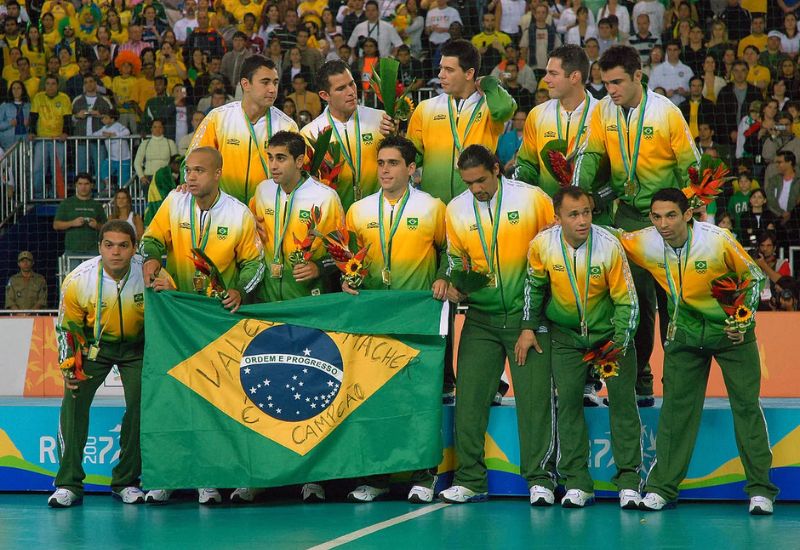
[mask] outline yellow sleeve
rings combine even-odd
[[[452,212],[449,208],[446,213],[447,239],[447,251],[449,267],[448,276],[453,269],[459,270],[464,269],[462,258],[466,257],[466,250],[456,229],[458,227],[457,222],[453,217]]]
[[[61,298],[59,306],[59,313],[56,326],[56,331],[58,347],[58,357],[59,363],[74,355],[74,351],[70,345],[68,338],[70,324],[83,328],[85,321],[85,313],[79,304],[78,299],[78,292],[79,280],[75,278],[68,276],[62,285],[61,292]]]
[[[406,137],[411,140],[418,152],[418,154],[424,154],[423,129],[422,127],[424,106],[420,104],[413,112],[407,128]]]
[[[175,192],[171,192],[164,200],[146,229],[141,241],[140,252],[145,259],[155,258],[160,261],[163,255],[170,246],[172,241],[171,234],[170,212],[172,199]]]
[[[554,222],[554,210],[552,200],[542,191],[537,190],[537,199],[535,205],[536,210],[535,217],[536,223],[537,225],[535,234],[537,234]]]
[[[688,185],[689,181],[688,170],[689,167],[700,162],[700,155],[692,138],[687,123],[679,109],[670,107],[668,116],[671,146],[677,161],[677,169],[680,174],[684,185]]]
[[[213,115],[209,114],[203,120],[195,132],[189,147],[187,151],[187,155],[192,150],[200,147],[209,146],[219,150],[219,145],[216,132],[216,126]]]
[[[345,221],[345,225],[347,229],[356,233],[358,247],[364,247],[364,241],[362,235],[360,231],[356,226],[355,219],[355,204],[351,205],[346,214]]]
[[[583,189],[587,191],[591,190],[602,159],[607,156],[607,149],[601,111],[603,106],[599,105],[592,112],[586,139],[586,147],[581,156],[581,160],[576,165],[580,167],[576,176],[579,186]]]
[[[327,234],[341,228],[344,224],[345,216],[342,205],[337,195],[321,206],[321,220],[318,229],[320,233]],[[326,254],[325,248],[322,239],[317,238],[312,247],[312,256],[314,260],[318,260]]]
[[[434,214],[434,221],[435,225],[434,234],[434,244],[437,250],[445,250],[447,245],[446,236],[446,224],[445,222],[446,208],[442,200],[436,199],[436,210]]]
[[[738,274],[740,278],[747,276],[754,282],[745,299],[745,303],[752,311],[756,311],[758,307],[760,299],[760,293],[767,279],[765,275],[738,241],[729,233],[723,236],[724,242],[724,260],[727,267],[732,271]]]

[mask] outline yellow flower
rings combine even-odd
[[[62,370],[68,370],[72,369],[75,365],[75,361],[74,357],[70,357],[66,359],[59,365]]]
[[[739,306],[736,310],[734,316],[736,323],[745,323],[749,321],[752,317],[752,311],[745,306]]]
[[[614,377],[618,375],[619,366],[617,362],[609,362],[605,363],[598,364],[598,372],[601,378],[607,378]]]
[[[359,261],[352,257],[345,265],[345,273],[352,275],[357,274],[362,270],[362,265]]]
[[[687,199],[690,199],[695,196],[696,193],[692,187],[686,187],[682,189],[683,194],[685,195]]]

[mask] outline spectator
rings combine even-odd
[[[741,235],[741,221],[743,216],[750,212],[750,198],[752,183],[749,172],[739,173],[738,180],[738,188],[728,200],[727,209],[733,216],[733,225],[737,235]]]
[[[649,29],[653,36],[660,37],[662,33],[665,9],[664,5],[657,0],[638,0],[634,6],[632,12],[632,19],[638,20],[639,15],[643,14],[647,15],[650,23]]]
[[[131,194],[127,188],[121,188],[115,193],[110,205],[111,206],[109,220],[121,220],[126,222],[133,228],[136,233],[137,241],[140,240],[144,232],[144,225],[141,216],[133,211],[133,203]]]
[[[722,59],[726,49],[730,48],[730,43],[727,32],[727,28],[724,22],[718,19],[715,19],[711,26],[711,37],[706,43],[706,47],[709,55],[713,55],[717,61]],[[735,57],[735,50],[734,52],[734,59]]]
[[[222,36],[215,30],[209,26],[209,15],[207,11],[198,11],[196,15],[197,25],[187,37],[183,50],[184,62],[188,63],[188,56],[197,48],[209,55],[209,57],[216,56],[221,59],[225,52],[225,46]]]
[[[130,52],[121,52],[115,61],[115,65],[120,73],[112,79],[111,89],[120,115],[119,119],[120,123],[128,127],[133,132],[137,132],[137,125],[138,115],[141,111],[135,99],[135,89],[138,75],[141,68],[141,63],[138,57]]]
[[[412,57],[410,47],[404,44],[398,47],[397,54],[397,59],[399,63],[398,74],[398,79],[406,91],[416,91],[424,85],[423,70],[422,63],[418,60]]]
[[[777,158],[778,151],[789,151],[793,154],[795,158],[800,158],[800,139],[795,136],[792,130],[792,118],[790,114],[786,113],[781,113],[776,118],[776,123],[770,130],[768,136],[764,139],[763,146],[761,151],[762,161],[766,166],[764,174],[764,181],[766,182],[778,173]],[[774,109],[777,109],[777,105],[773,100],[769,102],[776,106]]]
[[[54,77],[48,76],[45,81],[45,91],[37,93],[33,100],[30,113],[30,132],[29,139],[44,138],[35,142],[34,152],[33,181],[35,198],[44,198],[46,194],[47,181],[55,183],[57,164],[63,165],[65,152],[64,142],[70,130],[71,114],[71,103],[67,95],[58,91],[58,80]],[[47,172],[52,169],[51,179],[46,180]]]
[[[648,83],[648,87],[652,90],[660,86],[666,90],[666,94],[675,105],[679,105],[684,99],[688,92],[689,85],[689,81],[693,74],[692,70],[680,61],[680,55],[681,49],[678,42],[672,41],[667,44],[666,51],[666,61],[657,66],[652,69]]]
[[[737,128],[736,144],[735,149],[735,158],[739,160],[744,159],[754,159],[761,152],[760,139],[760,133],[762,129],[762,117],[764,105],[761,101],[754,101],[749,105],[748,115],[741,120]],[[754,166],[756,175],[760,175],[761,165],[756,163]]]
[[[537,3],[533,9],[533,14],[530,25],[522,31],[520,42],[520,56],[534,72],[537,77],[543,76],[547,63],[549,52],[561,45],[561,39],[557,32],[556,27],[546,22],[549,12],[545,4]]]
[[[148,189],[147,200],[147,207],[143,221],[145,226],[149,225],[164,200],[171,191],[177,187],[180,181],[180,169],[183,159],[181,155],[173,155],[169,160],[167,165],[158,169]]]
[[[351,65],[350,69],[356,80],[360,80],[362,89],[368,94],[372,94],[369,82],[371,78],[373,71],[378,64],[379,60],[378,46],[376,40],[372,38],[365,38],[363,42],[363,55],[355,60]],[[298,105],[298,110],[302,110],[302,106]]]
[[[97,93],[97,83],[94,75],[88,74],[83,79],[83,93],[75,98],[72,102],[72,135],[82,137],[91,136],[103,126],[102,116],[113,110],[112,101]],[[88,144],[82,141],[78,141],[76,149],[77,161],[77,171],[82,172],[89,172],[95,175],[98,173],[98,159],[99,143]]]
[[[190,145],[195,132],[205,117],[204,113],[200,111],[193,111],[191,118],[191,126],[192,132],[185,135],[177,142],[178,154],[184,157]]]
[[[774,283],[773,288],[772,297],[769,304],[772,311],[798,311],[798,291],[797,284],[793,278],[789,277],[782,277]]]
[[[288,59],[284,64],[279,87],[279,93],[283,93],[292,88],[294,77],[301,74],[303,75],[306,83],[313,82],[313,78],[309,67],[302,64],[302,56],[300,50],[295,46],[290,49],[288,53]]]
[[[287,98],[293,101],[298,111],[307,111],[312,114],[312,118],[316,118],[322,111],[321,103],[318,94],[308,91],[305,76],[302,74],[297,74],[292,80],[293,93],[289,94]]]
[[[268,44],[273,39],[273,33],[281,27],[280,16],[280,12],[276,4],[271,3],[266,6],[266,10],[262,17],[262,21],[258,31],[259,36]]]
[[[315,75],[317,70],[323,65],[324,58],[319,49],[310,47],[309,42],[310,33],[307,29],[302,28],[297,31],[296,39],[297,39],[296,47],[300,52],[301,64],[308,67],[312,75]],[[288,64],[288,54],[286,58],[283,63]],[[313,80],[308,80],[309,85],[313,85]]]
[[[515,64],[518,68],[518,75],[517,79],[521,86],[532,92],[536,90],[537,82],[535,74],[531,67],[527,64],[525,60],[520,58],[520,53],[517,47],[513,44],[509,44],[505,49],[505,59],[492,69],[491,76],[501,79],[509,64]]]
[[[165,127],[164,134],[167,138],[175,140],[175,102],[173,97],[167,94],[167,89],[168,82],[166,76],[159,76],[154,78],[155,96],[148,100],[143,111],[141,126],[142,133],[149,132],[152,121],[158,119],[164,122]]]
[[[293,100],[287,98],[283,100],[282,112],[297,122],[297,110],[296,105]]]
[[[182,58],[175,50],[174,46],[170,42],[165,42],[156,56],[155,77],[162,76],[167,77],[167,89],[170,90],[175,86],[183,83],[188,76],[187,70]]]
[[[565,35],[565,43],[583,46],[585,42],[588,38],[593,38],[597,39],[597,29],[595,25],[589,23],[589,11],[584,5],[577,9],[576,18],[576,25],[570,28]]]
[[[773,80],[768,88],[767,98],[777,101],[779,111],[783,111],[789,101],[789,97],[787,95],[787,89],[785,81],[781,79],[777,80]]]
[[[181,44],[185,43],[189,32],[196,28],[198,24],[196,17],[196,0],[185,0],[183,6],[183,17],[176,21],[173,26],[177,41]]]
[[[136,18],[136,22],[142,27],[142,40],[148,43],[149,46],[155,49],[159,47],[161,35],[168,29],[166,22],[158,19],[156,15],[156,8],[152,5],[147,5],[141,11],[141,16]]]
[[[418,58],[423,55],[422,40],[422,36],[425,29],[425,20],[419,12],[419,7],[418,0],[406,0],[405,5],[407,12],[407,16],[409,23],[405,31],[405,37],[401,32],[401,35],[409,46],[414,56]]]
[[[783,277],[792,277],[791,269],[788,260],[777,258],[777,240],[774,232],[770,231],[764,231],[758,237],[755,258],[756,263],[762,270],[770,282],[762,290],[760,300],[759,310],[771,310],[770,303],[775,303],[774,297],[776,297],[774,284]]]
[[[496,27],[496,19],[494,13],[487,13],[483,15],[483,32],[479,33],[472,37],[471,41],[478,49],[481,55],[481,68],[484,74],[489,74],[492,68],[500,62],[504,54],[505,47],[511,42],[510,36],[503,32],[499,32]],[[521,0],[508,0],[513,4],[521,4]]]
[[[27,58],[22,57],[17,60],[17,65],[19,76],[16,80],[21,81],[26,89],[29,97],[38,93],[40,79],[32,75],[30,63]]]
[[[654,35],[650,29],[650,17],[645,13],[640,13],[636,19],[636,33],[629,37],[629,44],[639,52],[641,62],[643,66],[648,64],[650,52],[653,46],[661,44],[660,37]]]
[[[698,123],[698,135],[695,141],[698,149],[703,154],[710,149],[714,149],[719,153],[719,157],[727,166],[731,166],[729,150],[729,147],[722,145],[714,140],[715,135],[715,131],[713,123],[713,119],[706,119]]]
[[[127,138],[131,133],[128,128],[119,122],[119,112],[113,109],[103,114],[102,119],[103,126],[90,135],[105,138],[104,143],[106,150],[106,159],[100,163],[99,176],[105,187],[121,187],[130,180],[131,172],[131,150],[127,140],[114,138]]]
[[[768,209],[776,216],[778,229],[783,230],[786,235],[790,235],[789,240],[791,244],[799,240],[795,234],[797,227],[797,207],[800,200],[800,180],[797,173],[797,156],[791,151],[781,150],[776,154],[777,174],[765,180],[765,191]]]
[[[71,55],[68,49],[62,48],[57,55],[60,63],[59,74],[66,83],[68,81],[73,77],[80,73],[80,68],[78,64],[72,61]]]
[[[759,50],[753,46],[748,46],[745,48],[744,59],[748,66],[748,71],[747,82],[757,87],[763,94],[770,82],[771,76],[768,69],[758,64]]]
[[[596,99],[599,100],[607,95],[607,91],[602,81],[602,77],[600,68],[598,62],[592,62],[590,68],[590,76],[586,86],[586,89],[589,94]]]
[[[348,0],[345,6],[341,7],[337,15],[337,22],[341,23],[342,27],[342,31],[345,38],[349,38],[352,34],[357,25],[366,20],[366,14],[364,8],[364,0]]]
[[[597,38],[601,55],[610,47],[615,44],[624,43],[618,36],[614,36],[612,29],[613,27],[610,18],[605,18],[598,21],[597,28]]]
[[[234,18],[229,12],[224,9],[218,9],[214,14],[213,24],[218,34],[222,37],[224,49],[222,53],[223,54],[232,47],[233,36],[237,31]]]
[[[438,66],[438,50],[446,41],[451,39],[450,30],[450,25],[454,22],[462,22],[459,12],[454,8],[448,6],[448,0],[436,0],[435,6],[429,9],[425,19],[426,33],[428,37],[434,57],[434,66]]]
[[[177,154],[177,147],[174,141],[164,136],[165,127],[163,121],[159,119],[154,119],[151,124],[151,136],[141,142],[137,150],[134,162],[135,171],[143,186],[149,185],[156,171],[160,168],[167,165],[171,157]]]
[[[58,206],[53,224],[53,230],[65,232],[65,255],[82,254],[93,255],[97,254],[98,230],[106,220],[106,215],[102,204],[92,198],[93,181],[90,175],[86,173],[80,173],[76,175],[75,190],[75,195],[66,198]]]
[[[741,7],[739,0],[727,0],[727,5],[723,12],[719,16],[720,20],[725,24],[728,30],[728,35],[731,41],[737,42],[742,39],[750,32],[751,24],[751,17],[748,11]]]
[[[781,64],[784,60],[789,59],[787,55],[781,51],[781,32],[772,30],[767,35],[767,40],[765,48],[759,48],[760,52],[758,63],[768,69],[774,80],[779,74]]]
[[[524,112],[528,112],[534,105],[534,98],[532,93],[520,85],[518,81],[518,69],[516,65],[511,64],[506,67],[506,71],[503,75],[502,81],[504,86],[510,95],[515,99],[518,108]]]
[[[582,6],[582,0],[573,0],[570,6],[563,11],[558,19],[556,27],[557,32],[562,35],[566,35],[570,30],[578,24],[577,12]],[[588,25],[594,28],[596,27],[596,21],[593,11],[587,9]]]
[[[248,38],[246,34],[238,31],[233,38],[232,49],[222,57],[220,69],[222,73],[234,87],[239,85],[241,70],[242,65],[246,59],[253,55],[252,51],[248,47]]]
[[[793,59],[796,58],[800,50],[800,33],[798,33],[797,24],[797,16],[792,12],[784,14],[784,29],[781,35],[781,50]]]
[[[33,271],[34,259],[33,254],[28,251],[23,251],[18,254],[17,263],[20,272],[11,276],[6,286],[5,299],[5,310],[35,310],[47,308],[47,283],[43,276]]]
[[[751,27],[751,33],[739,41],[737,51],[737,57],[743,58],[745,49],[748,46],[755,46],[760,52],[766,49],[769,37],[764,33],[766,23],[764,14],[756,14],[752,16]]]
[[[525,124],[527,113],[530,108],[518,108],[512,119],[512,124],[508,131],[501,135],[498,142],[497,153],[504,174],[513,174],[516,161],[516,156],[522,142],[523,136],[523,129]]]
[[[151,47],[149,43],[142,40],[143,30],[141,26],[137,24],[133,24],[128,27],[128,41],[122,44],[119,49],[120,52],[129,51],[139,57],[146,48]]]
[[[501,32],[510,37],[511,41],[518,42],[521,36],[520,22],[525,13],[527,3],[523,0],[500,0],[496,2],[496,10],[494,14],[497,20],[496,23]],[[498,50],[502,53],[502,49]]]
[[[600,55],[599,48],[599,44],[596,38],[590,38],[585,41],[584,45],[584,49],[587,55],[589,62],[592,63],[599,61]]]
[[[691,134],[694,139],[697,139],[699,135],[699,125],[702,123],[712,124],[714,120],[714,104],[702,95],[703,79],[698,76],[693,76],[689,82],[689,97],[679,105],[681,112],[688,123]]]
[[[5,152],[16,142],[24,140],[27,135],[30,117],[31,105],[30,99],[26,88],[21,81],[15,81],[11,83],[10,92],[11,97],[10,101],[0,104],[0,146]]]
[[[175,141],[177,145],[191,130],[190,123],[190,115],[192,111],[188,103],[187,90],[183,84],[177,84],[172,89],[172,96],[175,114],[174,118],[175,134]]]
[[[737,143],[737,129],[740,121],[747,115],[750,103],[759,100],[761,95],[758,89],[746,81],[748,70],[747,64],[743,61],[734,61],[732,69],[732,81],[721,90],[716,103],[718,116],[717,123],[721,134],[732,143]]]
[[[702,66],[702,70],[699,74],[703,80],[703,96],[715,104],[723,87],[727,84],[725,80],[717,74],[717,62],[713,55],[706,56]]]
[[[396,48],[403,43],[396,29],[389,23],[380,19],[380,15],[378,3],[374,0],[367,0],[365,7],[366,20],[359,23],[353,30],[348,41],[348,45],[354,49],[363,47],[363,40],[366,38],[374,38],[377,42],[380,56],[385,57],[392,55],[396,52]]]
[[[681,53],[681,58],[684,64],[688,66],[695,75],[703,73],[703,64],[707,54],[707,50],[704,45],[703,38],[703,30],[697,25],[691,27],[689,34],[689,42],[683,49]]]
[[[757,237],[763,232],[767,230],[775,230],[776,218],[772,212],[767,209],[767,199],[766,195],[762,189],[755,189],[750,193],[749,202],[749,211],[741,215],[739,239],[745,247],[753,247],[757,246]]]
[[[286,51],[297,45],[297,39],[296,34],[299,29],[298,24],[298,17],[295,11],[290,10],[286,12],[284,19],[284,24],[273,32],[272,36],[277,37],[280,41],[282,51]]]

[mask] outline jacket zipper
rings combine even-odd
[[[117,305],[120,327],[120,343],[124,343],[124,327],[122,309],[122,289],[117,282]]]
[[[577,286],[577,272],[578,274],[577,266],[577,249],[573,249],[573,273],[575,274],[576,282]],[[587,349],[589,346],[588,322],[586,325],[586,343]],[[584,322],[586,317],[586,312],[583,312],[583,316]],[[579,309],[579,319],[581,314]],[[588,295],[588,287],[586,291]],[[582,332],[582,327],[580,328],[581,332]],[[587,302],[588,304],[588,299]]]
[[[503,329],[507,328],[508,320],[508,310],[505,299],[503,288],[500,264],[499,239],[495,244],[495,256],[497,259],[497,264],[496,279],[500,293],[504,314]],[[495,221],[492,216],[490,203],[487,203],[487,209],[492,226],[492,230],[494,230],[494,225]],[[489,265],[490,271],[491,271],[494,265]],[[491,259],[493,262],[494,258]],[[500,185],[502,185],[501,181]],[[499,230],[498,235],[499,237]]]
[[[249,202],[248,192],[249,190],[249,177],[251,158],[251,150],[253,141],[251,136],[248,139],[248,154],[245,183],[245,203]],[[256,148],[258,145],[256,142]]]

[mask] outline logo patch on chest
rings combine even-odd
[[[513,211],[507,213],[508,221],[513,225],[519,224],[520,218],[518,211]]]
[[[417,229],[419,225],[418,218],[407,218],[407,228],[410,230],[415,230]]]
[[[703,261],[701,260],[699,261],[695,261],[694,266],[695,264],[695,271],[700,274],[705,274],[708,268],[707,263],[707,261]]]
[[[228,227],[220,226],[218,227],[217,228],[217,238],[220,240],[224,240],[227,238],[228,234]]]

